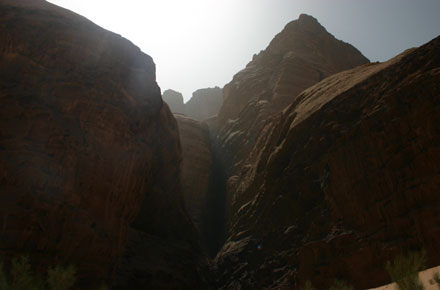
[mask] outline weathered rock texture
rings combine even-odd
[[[128,41],[95,25],[83,17],[43,1],[1,0],[0,6],[0,255],[7,257],[28,253],[32,261],[43,268],[54,263],[74,263],[77,267],[80,281],[90,286],[111,279],[125,251],[135,253],[143,263],[152,266],[134,274],[128,267],[122,269],[119,282],[126,286],[127,277],[135,280],[140,272],[143,280],[134,282],[124,289],[141,289],[200,288],[201,279],[197,269],[198,257],[193,228],[184,211],[179,182],[179,165],[181,155],[177,124],[168,108],[162,101],[159,88],[155,80],[155,67],[152,59]],[[154,255],[136,252],[135,242],[140,240],[139,235],[144,242],[141,247],[151,244],[149,249]]]
[[[210,188],[210,183],[212,176],[212,155],[208,127],[203,123],[181,115],[175,115],[178,124],[183,156],[182,165],[182,185],[184,196],[184,200],[187,211],[189,215],[198,229],[204,235],[206,225],[204,224],[206,212],[207,200]]]
[[[192,118],[201,121],[203,121],[209,118],[217,115],[219,111],[223,101],[223,95],[222,90],[218,86],[213,88],[208,88],[200,89],[194,92],[191,99],[185,104],[186,112],[187,115]]]
[[[210,256],[215,256],[224,241],[224,205],[225,183],[221,165],[211,146],[211,137],[207,124],[182,115],[175,115],[177,120],[182,148],[182,184],[184,196],[185,206],[189,215],[197,228],[204,248]]]
[[[241,166],[248,153],[252,148],[260,132],[272,114],[279,112],[292,102],[297,94],[328,76],[341,71],[369,62],[356,48],[335,38],[322,27],[315,18],[307,15],[300,15],[299,19],[287,24],[283,31],[274,38],[266,49],[255,56],[245,69],[236,74],[231,82],[223,88],[224,101],[218,116],[218,120],[221,132],[220,137],[220,142],[223,148],[225,164],[229,173],[233,175]]]
[[[170,109],[173,113],[182,114],[186,114],[186,112],[182,94],[173,90],[169,89],[170,90],[165,90],[162,95],[163,100],[169,105]]]
[[[427,249],[430,265],[438,265],[440,261],[440,143],[440,37],[420,48],[408,51],[386,63],[368,64],[331,76],[293,98],[291,105],[265,125],[238,178],[232,201],[232,215],[229,239],[215,260],[223,289],[297,289],[310,279],[318,289],[326,289],[334,278],[348,280],[357,290],[382,285],[390,280],[384,269],[385,261],[397,253],[412,249]]]

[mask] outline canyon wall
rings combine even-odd
[[[93,286],[103,282],[111,283],[112,278],[118,273],[117,283],[122,289],[168,288],[191,289],[204,288],[199,266],[203,264],[194,228],[184,210],[180,184],[179,165],[182,157],[176,120],[161,99],[160,90],[155,81],[155,67],[152,59],[127,40],[103,29],[82,17],[44,1],[2,0],[0,4],[0,157],[0,254],[5,259],[28,253],[33,264],[41,271],[56,263],[71,263],[77,266],[79,285]]]
[[[223,88],[224,101],[218,115],[219,131],[219,142],[222,147],[223,159],[229,175],[233,176],[246,165],[242,163],[254,145],[261,131],[267,123],[271,123],[271,116],[292,103],[296,95],[308,87],[335,73],[369,62],[356,48],[335,38],[322,27],[315,18],[302,14],[299,19],[291,22],[274,38],[266,49],[253,57],[252,61],[241,71],[234,76],[232,81]]]
[[[206,253],[211,256],[215,255],[224,241],[224,210],[225,178],[216,148],[212,148],[211,136],[207,124],[176,113],[175,117],[178,123],[180,137],[182,148],[182,186],[183,190],[185,207],[191,219],[195,225],[199,233],[200,239]]]
[[[173,115],[162,99],[156,82],[154,61],[124,38],[99,27],[81,16],[40,0],[0,0],[0,254],[5,260],[27,253],[38,272],[44,272],[49,265],[71,263],[78,268],[78,287],[94,287],[105,281],[114,289],[300,289],[308,279],[319,289],[327,289],[334,279],[346,280],[358,289],[378,286],[390,281],[383,264],[399,252],[423,249],[427,250],[430,267],[440,263],[440,138],[440,37],[417,49],[409,50],[388,62],[371,64],[356,48],[333,37],[311,16],[303,15],[287,25],[281,33],[221,90],[217,88],[196,91],[184,111],[189,116]],[[182,110],[183,98],[175,92],[168,91],[177,102],[173,110]],[[211,274],[200,243],[212,257],[222,247],[211,264]]]
[[[205,236],[206,228],[206,220],[207,200],[210,189],[210,184],[212,177],[212,155],[208,129],[206,125],[190,118],[180,115],[176,115],[182,147],[183,160],[182,161],[182,185],[185,205],[188,213],[197,228],[201,234],[201,238]]]
[[[261,133],[257,135],[248,153],[238,159],[241,165],[229,182],[230,223],[228,240],[216,258],[215,265],[221,289],[299,289],[308,279],[319,289],[327,289],[335,278],[346,280],[358,290],[381,285],[390,281],[383,265],[396,254],[410,250],[426,249],[428,253],[428,264],[432,266],[440,263],[440,195],[440,162],[440,37],[423,46],[408,51],[385,63],[368,64],[330,76],[296,96],[292,95],[291,104],[278,114],[273,115],[261,127]],[[237,118],[227,121],[225,127],[243,120],[248,105],[242,105],[244,109],[237,113],[228,113],[222,108],[223,119],[229,115]],[[235,77],[246,78],[246,70]],[[237,141],[237,148],[243,148],[241,143]]]

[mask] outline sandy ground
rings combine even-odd
[[[440,266],[436,266],[438,267],[431,268],[426,270],[419,273],[419,276],[425,287],[425,290],[440,290],[440,288],[433,280],[434,273],[438,271],[440,275]],[[372,290],[398,290],[397,284],[393,283],[387,285],[376,288],[369,289]]]

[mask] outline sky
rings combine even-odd
[[[419,46],[440,35],[440,0],[122,0],[48,0],[51,2],[82,15],[104,28],[119,34],[133,42],[145,53],[153,57],[156,67],[157,81],[162,90],[173,89],[182,93],[186,102],[197,89],[217,86],[222,87],[251,60],[253,55],[266,48],[275,35],[280,32],[287,23],[296,19],[302,12],[313,16],[335,37],[353,45],[372,61],[384,61],[411,47]]]

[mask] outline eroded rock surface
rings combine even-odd
[[[217,252],[224,241],[224,210],[225,202],[224,198],[225,192],[225,178],[220,161],[218,156],[212,147],[210,133],[207,124],[176,113],[175,117],[178,123],[182,149],[182,184],[184,196],[185,206],[189,215],[197,228],[199,232],[201,241],[207,254],[214,257]]]
[[[438,265],[440,261],[440,192],[440,37],[419,48],[408,51],[385,63],[369,64],[331,76],[292,99],[292,104],[266,124],[236,177],[231,203],[230,238],[216,258],[216,264],[222,289],[298,289],[309,279],[319,289],[327,289],[334,279],[345,279],[358,290],[381,285],[390,282],[383,264],[397,253],[423,248],[427,250],[430,265]]]
[[[270,121],[270,117],[292,103],[297,94],[332,74],[369,62],[356,48],[342,41],[338,40],[321,26],[315,18],[302,14],[299,19],[291,22],[274,38],[266,49],[253,57],[252,61],[243,70],[236,74],[231,82],[223,88],[224,100],[223,104],[218,115],[220,134],[220,143],[224,154],[223,158],[229,174],[234,175],[244,166],[243,161],[254,145],[262,129]]]
[[[212,155],[208,127],[204,124],[196,120],[180,115],[175,115],[178,124],[183,156],[182,167],[182,185],[184,196],[185,205],[188,213],[196,226],[203,235],[204,230],[207,202],[207,197],[209,193],[212,174]]]
[[[128,261],[120,270],[119,285],[127,285],[127,280],[141,274],[142,280],[125,289],[170,289],[177,285],[187,289],[203,288],[198,267],[199,257],[194,229],[184,211],[179,180],[179,166],[181,155],[177,124],[168,108],[162,101],[155,79],[155,67],[152,59],[128,41],[97,26],[83,17],[43,1],[1,0],[0,5],[0,192],[0,254],[7,258],[15,255],[29,254],[32,261],[43,268],[54,263],[72,263],[77,266],[80,283],[90,286],[96,285],[102,281],[110,282],[121,260]],[[140,272],[134,272],[130,259],[130,253],[147,266]],[[138,252],[146,249],[154,251],[154,255]],[[142,241],[141,246],[136,248],[137,241]],[[164,247],[167,243],[175,246]]]

